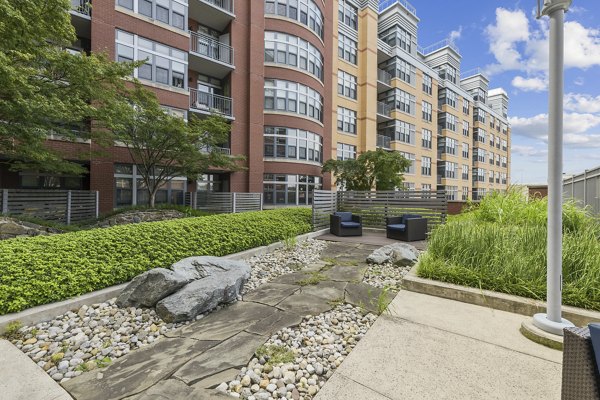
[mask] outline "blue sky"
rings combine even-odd
[[[479,66],[490,76],[490,88],[503,87],[510,96],[509,114],[513,131],[512,142],[512,183],[547,183],[547,116],[548,94],[547,89],[548,27],[547,18],[536,20],[534,13],[536,0],[517,1],[459,0],[452,1],[452,8],[458,11],[450,14],[447,0],[424,1],[412,0],[420,20],[418,42],[424,47],[446,38],[452,38],[461,50],[463,72]],[[574,0],[571,10],[566,16],[565,33],[565,128],[564,173],[576,173],[600,165],[600,0]]]

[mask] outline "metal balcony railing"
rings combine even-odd
[[[386,71],[379,69],[378,70],[378,81],[379,81],[389,86],[391,86],[392,75],[390,74]]]
[[[427,55],[446,47],[448,47],[455,51],[456,53],[460,54],[460,50],[456,44],[452,40],[448,39],[443,39],[445,40],[440,41],[429,46],[424,48],[419,46],[417,51],[423,55]]]
[[[391,106],[387,104],[382,102],[378,102],[377,107],[377,113],[384,116],[389,117],[391,116],[392,107]]]
[[[380,0],[379,5],[379,13],[383,13],[382,12],[396,4],[399,4],[403,6],[407,11],[415,16],[417,16],[417,11],[415,7],[407,1],[405,0]]]
[[[377,147],[380,147],[386,149],[391,149],[391,137],[384,135],[377,134]]]
[[[214,151],[222,153],[222,154],[231,155],[231,150],[230,148],[211,146],[204,146],[200,148],[200,151],[204,153],[210,153]]]
[[[208,113],[213,113],[220,114],[224,116],[233,117],[233,102],[231,98],[200,91],[196,89],[190,88],[190,108],[196,110],[204,111]]]
[[[71,9],[75,12],[82,15],[91,16],[91,4],[89,0],[71,0]]]
[[[190,31],[190,52],[198,54],[217,61],[233,66],[234,60],[234,51],[232,47],[208,35],[196,32]]]
[[[234,0],[202,0],[203,2],[208,3],[226,11],[233,14],[234,12]]]

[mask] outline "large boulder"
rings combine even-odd
[[[404,243],[394,243],[382,247],[373,251],[367,258],[367,262],[373,264],[383,264],[391,261],[394,265],[406,267],[414,265],[418,261],[419,251],[414,246]]]
[[[172,294],[190,282],[190,279],[164,268],[155,268],[136,276],[125,288],[117,298],[116,303],[119,307],[154,307],[158,301]]]
[[[178,322],[193,319],[199,314],[212,310],[221,303],[229,303],[235,301],[240,293],[243,286],[250,277],[251,267],[244,262],[214,257],[193,257],[181,261],[172,267],[181,273],[194,274],[194,270],[203,277],[193,281],[177,292],[161,300],[156,306],[156,310],[159,316],[167,322]]]

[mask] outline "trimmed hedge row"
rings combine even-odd
[[[12,239],[0,242],[0,315],[23,310],[34,306],[58,301],[128,281],[140,273],[156,267],[167,267],[184,257],[205,255],[222,256],[269,244],[311,231],[311,211],[307,209],[282,209],[238,214],[230,214],[119,226],[41,237]]]

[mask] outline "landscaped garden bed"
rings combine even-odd
[[[140,273],[156,267],[166,267],[185,257],[204,255],[222,256],[269,244],[311,231],[311,214],[309,209],[285,209],[181,219],[169,221],[118,226],[42,237],[20,238],[0,242],[0,315],[19,311],[34,306],[58,301],[128,281]]]
[[[525,199],[522,194],[515,192],[504,194],[495,193],[483,199],[479,205],[449,219],[446,224],[435,228],[429,239],[427,252],[421,256],[417,271],[420,277],[543,300],[546,294],[547,199]],[[563,245],[563,304],[600,311],[600,228],[596,219],[573,203],[567,202],[563,209],[564,232]]]

